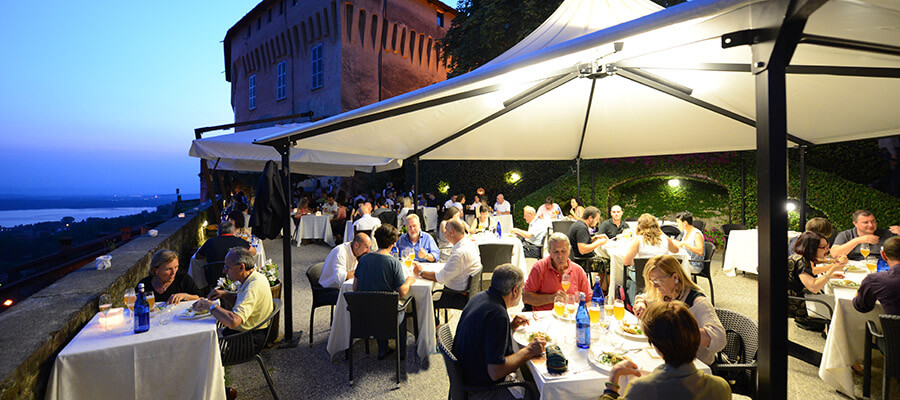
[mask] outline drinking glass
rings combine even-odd
[[[145,292],[145,298],[148,303],[151,312],[153,311],[155,304],[155,296],[153,291],[151,290],[152,291]]]
[[[863,243],[861,244],[860,245],[860,251],[861,255],[865,258],[869,256],[870,252],[870,245],[867,243]]]
[[[111,307],[111,297],[105,293],[100,295],[98,303],[99,312],[104,315],[100,318],[101,326],[104,330],[108,330],[108,314]]]
[[[874,257],[867,257],[865,261],[866,262],[866,266],[869,272],[872,273],[876,272],[878,262],[878,258]]]
[[[172,316],[172,312],[173,306],[167,305],[163,305],[159,312],[158,321],[159,325],[167,325],[171,320]]]
[[[624,318],[625,313],[624,302],[621,300],[617,299],[614,304],[614,316],[617,321],[621,324],[621,322]]]
[[[593,299],[588,307],[588,311],[591,323],[591,324],[595,326],[599,324],[601,317],[602,311],[602,307],[597,299]]]
[[[576,296],[573,294],[568,294],[566,297],[565,311],[568,316],[572,316],[573,318],[578,305],[576,300]]]
[[[561,283],[563,290],[567,292],[569,289],[571,284],[570,277],[569,275],[564,273],[562,276],[562,280]]]
[[[135,292],[133,288],[125,289],[124,297],[124,301],[126,306],[129,311],[129,314],[133,317],[134,304],[136,300],[136,296]]]
[[[566,301],[566,297],[562,294],[558,294],[555,299],[554,304],[554,310],[555,314],[559,317],[563,317],[565,312]]]

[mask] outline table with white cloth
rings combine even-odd
[[[632,239],[609,240],[606,244],[598,248],[597,253],[603,257],[608,257],[610,260],[610,272],[609,276],[610,288],[612,288],[616,285],[624,285],[624,260],[627,253],[632,242]],[[679,248],[679,253],[666,253],[672,255],[679,259],[687,276],[690,276],[691,270],[689,261],[690,259],[685,248]]]
[[[874,309],[867,313],[860,313],[853,308],[852,299],[856,296],[857,288],[833,287],[829,284],[825,287],[825,292],[835,295],[835,306],[823,352],[822,359],[819,370],[819,375],[822,380],[837,390],[851,397],[855,397],[854,390],[852,364],[863,361],[866,326],[866,321],[874,321],[880,330],[881,326],[878,315],[885,313],[880,303],[876,303]],[[845,278],[859,283],[869,272],[845,272]],[[848,265],[858,267],[865,268],[864,263],[857,261],[850,261]]]
[[[416,355],[422,360],[428,359],[428,354],[436,350],[436,332],[432,292],[438,283],[417,276],[416,281],[411,284],[408,296],[415,298],[419,332]],[[349,279],[342,284],[336,305],[333,314],[333,320],[326,347],[330,356],[347,349],[350,342],[350,327],[351,321],[346,301],[343,295],[346,292],[352,292],[354,279]],[[437,271],[443,267],[444,263],[421,263],[424,270]]]
[[[105,332],[98,321],[101,314],[95,315],[88,323],[57,356],[51,371],[46,396],[46,400],[67,399],[225,399],[224,371],[219,350],[215,318],[209,317],[192,320],[181,320],[175,314],[185,310],[194,302],[182,302],[171,311],[173,318],[167,325],[159,325],[157,315],[151,315],[150,331],[134,335],[130,317]]]
[[[301,216],[300,221],[297,225],[294,238],[297,242],[297,246],[300,246],[303,239],[321,239],[327,244],[331,246],[335,245],[334,239],[330,222],[331,215],[316,215],[311,214]]]
[[[205,287],[209,284],[215,284],[215,282],[207,282],[205,276],[204,267],[207,261],[206,259],[200,260],[197,259],[197,253],[195,252],[192,256],[189,263],[188,274],[194,281],[197,287],[201,289]],[[255,257],[256,263],[256,267],[259,268],[265,265],[266,257],[264,246],[262,240],[256,240],[255,248],[256,246],[257,253]]]
[[[568,361],[568,371],[560,375],[548,374],[545,357],[531,359],[526,363],[540,392],[540,398],[545,400],[558,399],[598,399],[603,392],[605,383],[609,378],[609,373],[589,361],[589,355],[592,350],[598,355],[601,351],[618,351],[614,346],[619,345],[626,355],[636,363],[644,376],[665,362],[660,358],[656,358],[647,350],[650,346],[645,339],[628,338],[618,333],[617,322],[613,319],[607,332],[596,328],[591,331],[591,349],[582,349],[577,347],[575,341],[576,330],[574,321],[558,319],[552,311],[540,311],[521,314],[530,319],[530,323],[514,334],[514,340],[518,334],[519,339],[513,341],[517,349],[522,347],[519,341],[528,336],[529,332],[540,331],[549,334],[553,343],[559,346]],[[711,373],[710,368],[695,358],[694,365],[701,371]],[[627,376],[621,379],[619,383],[623,390],[634,377]],[[625,321],[636,323],[638,319],[626,311]]]
[[[729,234],[723,265],[723,272],[729,276],[735,276],[737,271],[748,272],[758,274],[758,230],[754,229],[748,230],[732,230]],[[793,231],[789,231],[787,235],[788,240],[800,235],[800,232]]]

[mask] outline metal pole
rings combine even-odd
[[[747,222],[746,215],[746,167],[745,158],[744,154],[741,154],[741,163],[740,167],[741,183],[741,223],[746,226]]]
[[[419,183],[419,157],[415,157],[413,160],[414,166],[414,182],[415,190],[413,194],[414,196],[414,212],[418,210],[418,197],[420,192]],[[424,221],[422,221],[423,227],[424,225]]]
[[[800,231],[804,231],[807,218],[807,210],[806,206],[807,202],[807,181],[806,158],[806,146],[799,146],[800,162],[800,184],[799,227]]]
[[[579,198],[581,197],[580,194],[580,182],[581,158],[579,157],[580,158],[576,158],[576,193]]]
[[[284,330],[285,334],[283,344],[278,348],[291,348],[296,347],[303,331],[300,331],[298,337],[294,339],[293,318],[292,289],[292,256],[290,222],[290,216],[292,195],[290,175],[290,144],[286,141],[279,144],[276,148],[282,156],[281,160],[282,166],[282,175],[286,208],[282,234],[283,240],[283,275],[284,281],[283,285],[284,309]]]

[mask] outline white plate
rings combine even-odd
[[[621,326],[617,324],[615,329],[616,333],[624,337],[635,340],[643,341],[647,341],[647,336],[642,334],[638,335],[629,333],[622,330]]]
[[[176,315],[179,319],[190,320],[200,319],[205,318],[211,316],[211,313],[207,312],[207,313],[197,315],[191,314],[188,312],[192,309],[189,308],[177,313]]]
[[[529,337],[532,333],[541,330],[535,329],[530,329],[526,326],[525,328],[514,331],[512,336],[515,341],[520,345],[524,347],[528,345],[529,341]],[[548,345],[556,343],[556,339],[552,334],[550,337],[551,340],[547,342]]]
[[[857,289],[859,288],[859,284],[855,282],[851,285],[844,284],[844,281],[847,281],[847,279],[837,279],[833,280],[830,280],[828,283],[834,287],[839,287]]]
[[[589,355],[588,359],[590,363],[598,368],[602,371],[609,373],[611,370],[612,366],[600,362],[599,357],[604,351],[596,347],[592,346],[589,351]]]

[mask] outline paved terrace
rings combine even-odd
[[[401,364],[401,387],[395,390],[393,358],[377,361],[374,354],[374,342],[372,354],[365,356],[362,344],[357,343],[354,349],[354,386],[348,386],[348,363],[338,354],[332,361],[325,350],[329,326],[329,307],[319,308],[316,314],[313,346],[309,347],[308,327],[311,292],[304,272],[308,266],[324,260],[330,249],[325,245],[312,244],[292,248],[293,270],[294,329],[303,331],[299,346],[291,349],[269,349],[262,352],[281,398],[400,399],[447,399],[449,384],[440,353],[430,355],[428,362],[430,368],[424,369],[415,361],[414,346],[408,346],[407,364]],[[755,275],[728,277],[721,272],[722,254],[718,251],[713,261],[713,275],[718,307],[734,310],[757,321],[757,280]],[[790,357],[789,362],[789,399],[846,399],[847,397],[831,389],[818,376],[818,368]],[[256,362],[227,368],[226,374],[231,381],[230,386],[238,390],[240,399],[267,399],[272,398]],[[790,323],[790,339],[821,352],[825,341],[817,334],[798,329]],[[883,360],[877,351],[873,357],[873,398],[881,398],[881,367]],[[267,255],[280,265],[283,252],[280,240],[265,241]],[[855,376],[857,395],[861,396],[862,376]],[[700,287],[707,288],[705,279],[699,279]],[[602,390],[598,387],[598,397]]]

